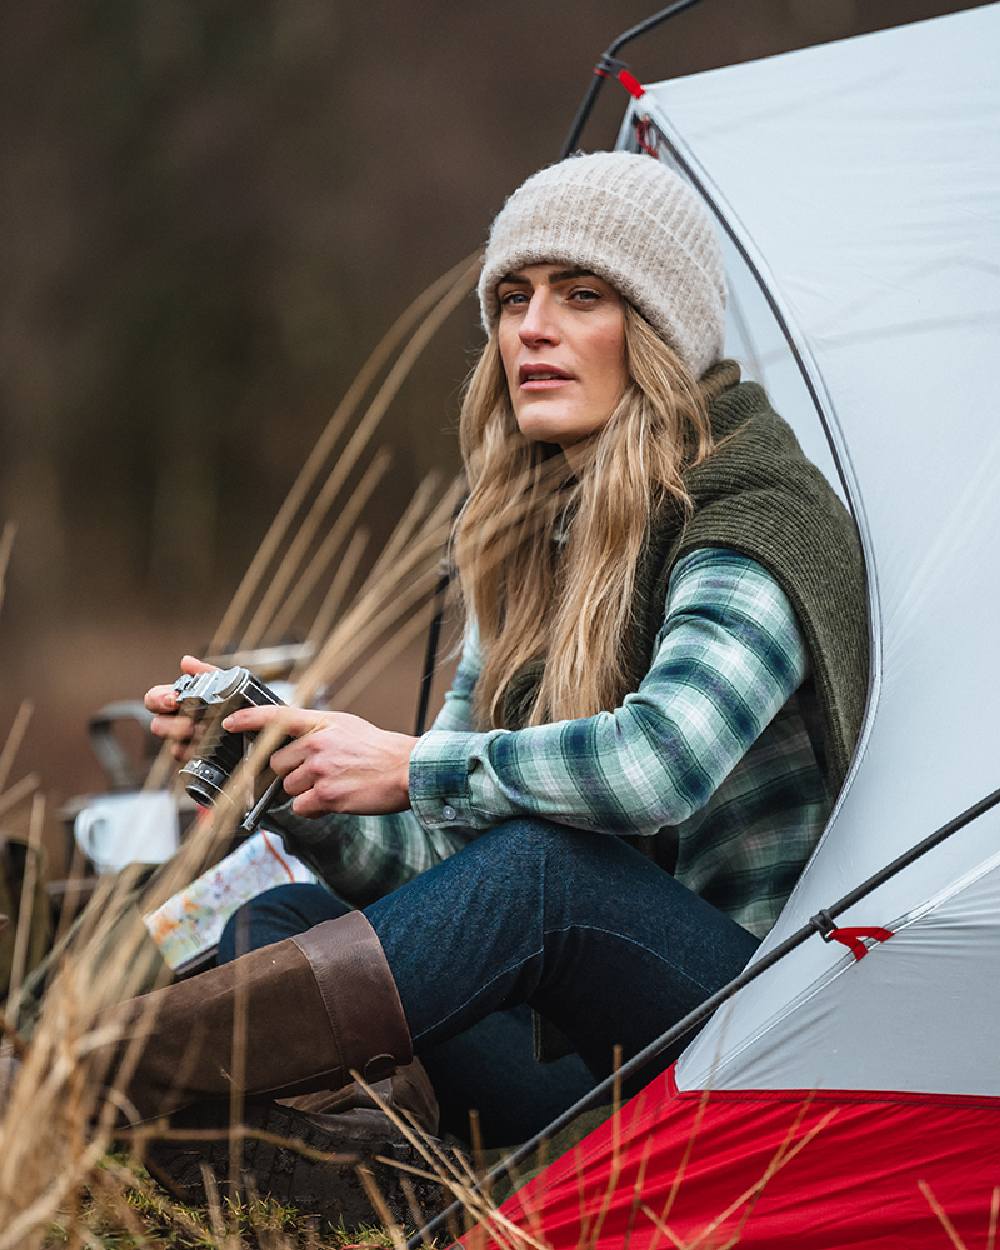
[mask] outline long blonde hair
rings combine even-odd
[[[475,691],[476,713],[481,727],[504,727],[504,697],[513,676],[527,663],[544,659],[544,672],[528,724],[594,714],[617,706],[628,691],[624,644],[633,608],[636,568],[653,509],[670,500],[686,512],[692,505],[683,483],[683,471],[710,453],[712,440],[704,397],[689,371],[630,304],[625,304],[624,338],[629,382],[608,421],[589,443],[574,477],[559,449],[529,441],[520,434],[512,410],[495,333],[491,335],[465,387],[459,434],[470,490],[455,529],[454,554],[466,608],[477,622],[484,663]]]

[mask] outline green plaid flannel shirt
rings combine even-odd
[[[330,887],[359,906],[382,895],[455,852],[482,832],[515,817],[536,817],[586,830],[651,837],[669,825],[677,836],[676,878],[760,937],[771,927],[822,831],[831,804],[806,726],[809,709],[808,655],[792,608],[780,586],[760,565],[727,549],[703,548],[679,561],[670,578],[664,623],[657,638],[652,665],[640,685],[615,711],[523,729],[475,732],[470,703],[480,665],[475,629],[469,629],[456,678],[430,731],[418,741],[410,761],[410,810],[390,816],[333,816],[307,821],[279,808],[273,821],[294,851],[316,867]]]

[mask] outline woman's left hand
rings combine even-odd
[[[271,769],[284,780],[284,789],[293,798],[292,811],[299,816],[314,817],[328,813],[383,814],[401,811],[410,806],[408,788],[410,754],[418,738],[379,729],[361,718],[346,713],[313,711],[281,706],[243,708],[227,717],[222,725],[229,731],[257,733],[274,725],[295,740],[275,751],[270,758]]]

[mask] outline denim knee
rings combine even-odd
[[[616,837],[556,824],[542,819],[518,818],[501,824],[484,834],[455,857],[455,884],[461,881],[470,888],[477,886],[481,898],[493,897],[499,900],[517,897],[525,904],[530,895],[540,908],[545,897],[551,902],[572,897],[580,890],[590,893],[597,889],[608,868],[622,855],[629,856],[638,854]]]
[[[612,852],[620,840],[609,835],[587,831],[537,818],[516,818],[499,825],[480,837],[473,845],[486,857],[502,857],[503,861],[519,870],[528,871],[534,866],[558,864],[571,870],[574,863],[589,862],[596,855]]]
[[[572,894],[582,881],[594,875],[581,842],[606,839],[537,819],[515,819],[494,827],[427,872],[420,874],[399,890],[382,897],[364,909],[384,947],[391,946],[395,954],[399,934],[406,933],[411,942],[413,921],[429,933],[449,924],[454,915],[475,919],[478,934],[485,940],[491,924],[514,925],[523,931],[536,930],[542,919],[548,880],[556,892]]]

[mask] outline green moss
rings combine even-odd
[[[43,1250],[59,1250],[73,1242],[73,1234],[84,1231],[104,1250],[237,1250],[341,1250],[348,1246],[392,1247],[390,1234],[378,1224],[348,1230],[328,1225],[321,1227],[315,1217],[302,1215],[297,1209],[266,1197],[250,1200],[223,1198],[214,1222],[207,1209],[186,1206],[171,1199],[142,1168],[123,1156],[113,1156],[107,1163],[127,1168],[136,1178],[136,1185],[123,1186],[114,1195],[96,1183],[85,1190],[76,1213],[67,1213],[50,1225]]]

